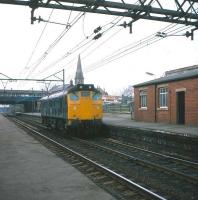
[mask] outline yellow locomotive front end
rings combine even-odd
[[[74,88],[70,91],[68,92],[67,97],[67,105],[68,105],[67,109],[67,113],[68,125],[70,125],[82,127],[91,127],[100,126],[102,123],[103,112],[102,101],[102,97],[100,92],[96,89],[95,89],[93,85],[87,84],[79,84]]]

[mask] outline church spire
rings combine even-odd
[[[79,54],[78,60],[76,73],[75,80],[75,84],[84,84],[84,79],[82,70],[81,61],[80,55]]]

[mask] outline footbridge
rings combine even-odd
[[[39,99],[48,94],[46,93],[48,92],[41,90],[43,91],[35,90],[6,90],[0,89],[0,104],[14,105],[19,104],[23,104],[24,106],[24,111],[27,112],[32,112],[37,110],[38,108],[38,103]]]
[[[23,104],[24,106],[24,111],[27,112],[32,112],[36,110],[39,99],[48,94],[49,90],[50,83],[54,82],[55,83],[59,83],[61,82],[63,86],[65,81],[64,74],[64,69],[62,70],[57,72],[49,76],[42,79],[29,79],[25,78],[25,79],[12,78],[2,73],[0,73],[0,82],[1,82],[4,89],[0,89],[0,105],[3,104],[12,105]],[[46,88],[46,90],[32,90],[34,89],[28,90],[17,90],[9,89],[11,90],[6,89],[8,82],[15,82],[17,81],[23,81],[27,82],[27,81],[31,82],[40,83],[44,83]],[[59,78],[61,74],[62,78]]]
[[[47,92],[42,90],[43,91],[36,90],[38,91],[32,90],[6,90],[0,89],[0,104],[22,104],[26,102],[38,101],[39,99],[47,94]]]

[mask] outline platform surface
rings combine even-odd
[[[179,125],[160,123],[155,123],[143,122],[139,122],[132,120],[130,114],[109,113],[104,113],[103,122],[108,125],[118,126],[127,127],[144,129],[157,131],[158,132],[171,134],[175,134],[187,136],[198,137],[198,126],[191,126]]]
[[[112,196],[104,191],[93,183],[85,176],[46,148],[14,124],[0,114],[0,199],[3,200],[72,200],[115,200]]]

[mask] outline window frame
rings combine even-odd
[[[159,99],[158,103],[160,109],[161,107],[162,109],[164,108],[168,108],[168,87],[159,87],[158,90],[159,97],[158,95]]]
[[[147,109],[148,103],[147,90],[140,90],[139,97],[140,95],[140,108],[143,109]]]

